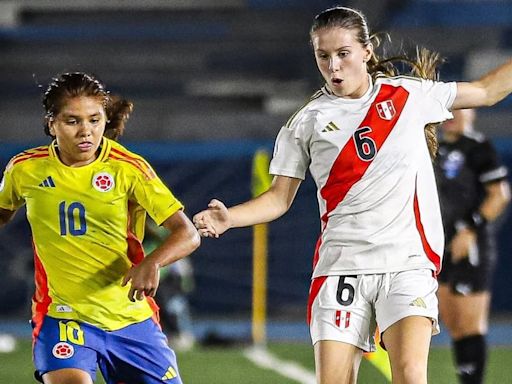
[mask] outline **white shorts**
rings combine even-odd
[[[320,340],[333,340],[348,343],[368,352],[376,350],[374,336],[377,325],[381,333],[398,321],[409,316],[422,316],[432,319],[432,334],[439,334],[438,319],[438,303],[436,295],[438,284],[431,270],[426,269],[390,273],[349,276],[327,276],[314,279],[311,286],[308,312],[311,337],[313,345]]]

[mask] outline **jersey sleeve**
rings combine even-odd
[[[308,143],[311,135],[308,131],[307,113],[302,112],[290,122],[281,128],[274,145],[273,157],[270,163],[269,173],[273,175],[292,177],[304,180],[310,161],[310,156],[308,148]]]
[[[13,168],[10,163],[4,172],[2,180],[0,182],[0,208],[8,210],[14,211],[21,207],[24,203],[24,201],[20,194],[19,190],[16,186],[15,178],[13,174]]]
[[[137,174],[138,180],[134,183],[133,192],[133,200],[138,204],[145,209],[157,225],[161,225],[164,221],[178,211],[184,209],[183,205],[173,194],[156,174],[152,171],[150,177],[141,173]],[[151,169],[148,163],[145,164]]]
[[[476,172],[477,173],[479,182],[483,184],[490,183],[502,180],[506,178],[508,173],[507,169],[501,162],[493,146],[489,140],[483,140],[477,147],[473,159]]]
[[[424,109],[424,115],[427,119],[426,123],[438,123],[453,118],[453,116],[450,111],[456,96],[457,90],[456,82],[451,82],[447,83],[422,79],[422,90],[425,96],[425,101],[422,105]]]

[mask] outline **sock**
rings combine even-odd
[[[483,384],[483,379],[485,366],[487,355],[487,347],[485,335],[471,335],[458,340],[453,340],[453,349],[455,357],[457,373],[460,383],[465,384]]]

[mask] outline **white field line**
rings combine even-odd
[[[273,371],[285,377],[295,381],[301,384],[316,384],[316,378],[314,373],[293,362],[282,360],[272,354],[263,348],[254,347],[246,349],[243,354],[249,360],[259,367]]]

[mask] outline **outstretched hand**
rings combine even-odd
[[[228,210],[224,204],[220,201],[213,198],[208,205],[209,208],[196,214],[193,218],[193,222],[201,237],[212,237],[217,238],[230,228],[231,224]]]

